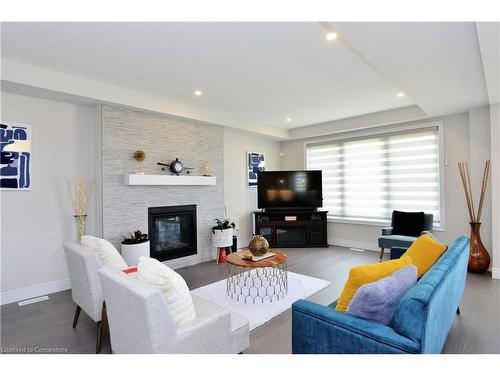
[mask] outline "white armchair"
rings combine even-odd
[[[76,305],[76,309],[73,324],[74,329],[77,325],[81,309],[92,319],[97,323],[96,348],[96,353],[99,353],[101,348],[103,311],[103,294],[98,274],[99,269],[103,266],[100,259],[93,251],[79,244],[73,242],[64,244],[64,246],[71,284],[72,298]]]
[[[247,320],[218,306],[193,295],[192,297],[196,312],[196,320],[177,327],[171,317],[164,299],[159,290],[147,285],[136,279],[118,270],[108,267],[103,267],[99,272],[107,310],[112,350],[116,353],[240,353],[249,346],[249,324]]]

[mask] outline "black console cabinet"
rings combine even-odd
[[[288,210],[286,211],[254,211],[254,222],[255,234],[259,234],[265,237],[269,243],[271,247],[279,247],[283,248],[290,247],[328,247],[327,238],[327,211],[296,211]]]

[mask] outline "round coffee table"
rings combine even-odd
[[[251,254],[249,250],[243,250],[231,254],[227,256],[228,275],[227,278],[227,294],[231,299],[244,302],[251,301],[252,303],[261,302],[260,303],[277,301],[285,297],[288,291],[287,268],[287,262],[288,256],[283,252],[276,250],[269,250],[276,255],[259,261],[246,260],[242,256]]]

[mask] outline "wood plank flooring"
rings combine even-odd
[[[95,353],[96,324],[82,311],[77,328],[71,328],[75,307],[69,290],[50,295],[50,300],[20,307],[16,303],[2,306],[0,319],[1,329],[1,344],[3,352],[16,347],[32,352],[45,352],[53,348],[58,348],[64,353]],[[466,289],[461,305],[461,315],[455,320],[443,350],[444,353],[500,353],[500,280],[493,280],[489,274],[482,275],[468,274]],[[289,257],[288,269],[294,272],[329,280],[332,284],[308,299],[319,303],[326,304],[338,298],[350,266],[378,262],[378,253],[370,251],[360,252],[338,247],[312,249],[285,249]],[[244,353],[291,353],[291,311],[289,310],[253,330],[250,335],[250,346]],[[217,264],[213,261],[176,270],[184,277],[191,290],[222,279],[226,276],[226,266]],[[102,353],[110,353],[109,339],[106,334],[103,341]]]

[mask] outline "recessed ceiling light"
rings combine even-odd
[[[200,90],[195,90],[194,93],[195,96],[201,96],[202,95],[202,91]]]
[[[330,32],[326,34],[326,39],[330,41],[337,39],[337,33],[333,32]]]
[[[292,120],[289,116],[287,119],[286,117],[286,122],[291,122]]]
[[[405,93],[404,92],[400,92],[395,95],[399,98],[401,98],[405,96]]]

